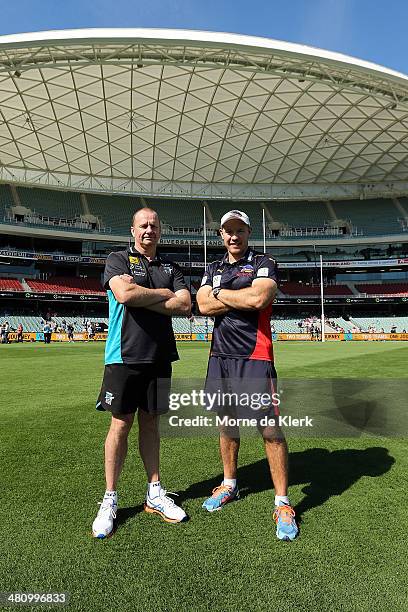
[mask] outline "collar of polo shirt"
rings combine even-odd
[[[238,261],[232,262],[232,263],[228,261],[228,251],[225,253],[222,259],[222,262],[232,266],[238,264],[243,261],[248,259],[252,259],[251,253],[252,255],[252,248],[248,247],[245,253]]]

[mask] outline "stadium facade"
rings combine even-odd
[[[319,310],[318,258],[323,255],[325,302],[335,326],[345,329],[368,315],[403,330],[407,313],[408,281],[408,77],[377,65],[318,49],[266,39],[220,33],[135,29],[58,31],[0,37],[0,319],[37,315],[29,325],[35,326],[47,310],[60,319],[73,314],[100,320],[107,311],[100,276],[106,254],[129,243],[129,221],[134,211],[147,205],[157,210],[163,222],[163,248],[182,264],[194,292],[203,268],[204,218],[208,259],[216,258],[222,248],[217,232],[220,216],[231,207],[247,211],[253,223],[252,244],[273,254],[279,261],[283,276],[275,310],[285,331],[294,331],[295,320]]]

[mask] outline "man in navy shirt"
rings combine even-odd
[[[139,436],[139,448],[148,479],[148,485],[145,506],[146,512],[159,514],[166,522],[177,523],[187,518],[184,510],[176,505],[161,486],[159,471],[159,415],[167,412],[172,364],[178,357],[171,321],[173,315],[190,315],[191,300],[181,271],[177,265],[160,257],[156,250],[160,237],[160,224],[156,211],[145,207],[134,214],[131,230],[135,245],[123,251],[111,253],[107,259],[104,275],[104,286],[108,290],[109,308],[109,329],[105,352],[105,368],[102,386],[96,409],[110,411],[112,415],[110,428],[105,443],[105,463],[106,491],[97,516],[93,524],[93,535],[98,538],[104,538],[112,532],[117,508],[117,497],[116,486],[126,457],[128,435],[134,420],[135,412],[138,411]]]
[[[243,211],[231,210],[221,218],[221,233],[227,252],[223,259],[212,263],[207,267],[196,299],[202,314],[215,317],[213,335],[206,382],[206,392],[230,392],[244,390],[269,394],[272,402],[256,413],[245,407],[246,416],[258,418],[258,427],[264,439],[266,453],[275,489],[275,506],[274,517],[277,527],[277,537],[282,540],[293,540],[298,532],[294,511],[288,499],[288,454],[286,442],[278,426],[262,426],[260,417],[267,415],[278,415],[277,404],[272,398],[276,390],[276,381],[270,323],[272,305],[277,289],[277,267],[274,259],[263,253],[257,253],[247,246],[251,230],[249,217]],[[239,497],[237,482],[237,468],[239,445],[239,430],[222,425],[220,429],[220,448],[224,471],[224,480],[202,506],[210,512],[220,509],[227,503]],[[218,405],[216,409],[222,415],[243,416],[242,406],[227,407]]]

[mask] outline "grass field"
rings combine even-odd
[[[244,499],[213,515],[201,510],[201,503],[221,477],[216,438],[211,437],[162,439],[162,480],[167,488],[178,493],[190,520],[182,525],[169,525],[142,511],[146,483],[136,444],[136,430],[131,433],[129,454],[119,488],[118,529],[112,538],[102,541],[92,539],[90,527],[104,490],[103,467],[103,443],[110,416],[94,411],[103,368],[103,344],[0,346],[1,490],[1,526],[0,591],[69,591],[71,611],[225,611],[234,610],[337,611],[407,610],[407,519],[408,441],[405,437],[391,438],[360,435],[346,439],[290,439],[291,483],[290,494],[301,521],[301,536],[291,544],[277,541],[271,515],[273,495],[260,439],[253,437],[242,440],[239,477]],[[361,343],[280,343],[275,347],[279,376],[302,377],[407,378],[408,346],[401,343]],[[175,366],[175,377],[204,375],[209,346],[188,343],[179,345],[181,360]],[[407,402],[401,395],[401,407]]]

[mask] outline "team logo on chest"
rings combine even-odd
[[[249,276],[253,275],[254,271],[254,267],[250,264],[245,264],[241,266],[240,266],[238,271],[237,276]]]

